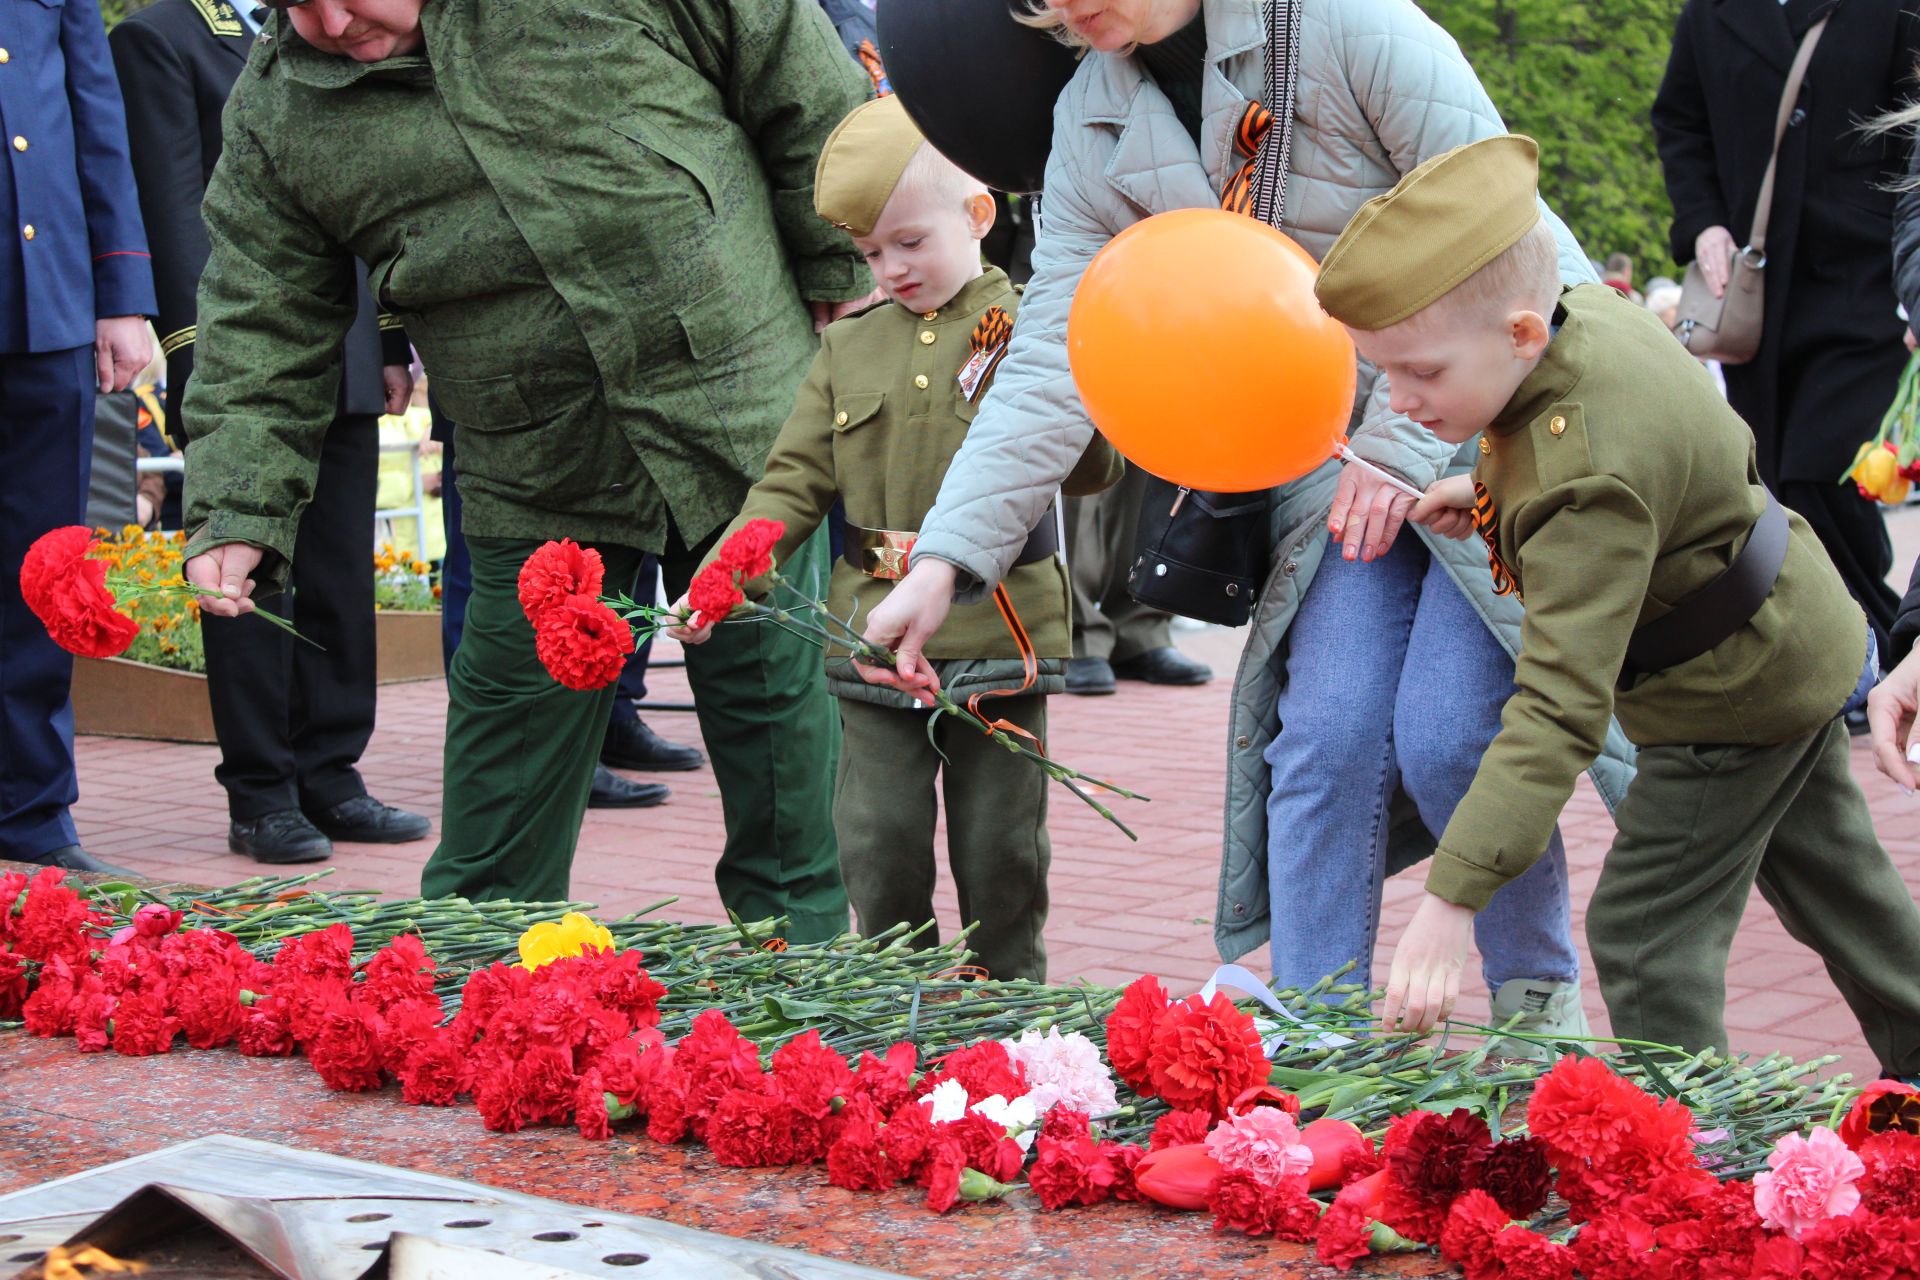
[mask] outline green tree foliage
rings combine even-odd
[[[1456,38],[1510,128],[1540,140],[1543,196],[1570,226],[1590,257],[1602,262],[1611,252],[1626,252],[1635,259],[1637,282],[1674,269],[1665,241],[1671,215],[1649,121],[1650,107],[1664,71],[1681,0],[1418,0],[1424,10]]]
[[[145,7],[152,0],[101,0],[102,15],[109,30],[129,14]]]

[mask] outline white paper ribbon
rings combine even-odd
[[[1320,1047],[1335,1048],[1354,1043],[1354,1039],[1305,1021],[1290,1011],[1277,998],[1266,983],[1244,967],[1234,964],[1226,964],[1218,967],[1199,991],[1202,1000],[1211,1000],[1219,987],[1226,986],[1240,991],[1256,1000],[1266,1008],[1305,1032],[1315,1033],[1309,1044]],[[1283,1031],[1263,1039],[1263,1053],[1269,1058],[1291,1037],[1301,1033]]]

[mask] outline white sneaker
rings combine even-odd
[[[1591,1036],[1591,1029],[1584,1012],[1579,983],[1539,979],[1516,979],[1503,983],[1493,995],[1491,1025],[1498,1027],[1507,1026],[1512,1019],[1510,1030],[1532,1036],[1578,1038]],[[1489,1057],[1526,1058],[1549,1063],[1559,1056],[1551,1047],[1505,1037],[1494,1037],[1489,1046]]]

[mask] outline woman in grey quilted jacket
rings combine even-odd
[[[1429,854],[1493,734],[1512,683],[1519,606],[1493,594],[1486,562],[1463,545],[1400,529],[1411,500],[1360,470],[1331,465],[1271,493],[1273,562],[1236,680],[1216,943],[1228,959],[1268,942],[1277,979],[1303,985],[1351,960],[1369,973],[1384,877]],[[1127,226],[1160,211],[1219,204],[1253,154],[1246,139],[1259,119],[1268,23],[1258,0],[1046,0],[1033,19],[1091,50],[1058,100],[1031,280],[1010,351],[922,530],[908,577],[870,621],[868,638],[896,647],[902,680],[925,682],[920,650],[953,599],[974,600],[999,579],[1092,431],[1068,370],[1065,323],[1075,285],[1096,251]],[[1429,156],[1506,129],[1455,43],[1408,0],[1294,0],[1301,36],[1282,229],[1318,257],[1355,211]],[[1549,851],[1476,919],[1476,933],[1497,1014],[1525,1013],[1532,1029],[1583,1030],[1563,851],[1557,834]],[[1351,437],[1359,454],[1423,487],[1465,460],[1388,408],[1386,383],[1363,364]],[[1568,282],[1593,280],[1586,257],[1555,218]],[[1624,791],[1623,740],[1597,768],[1604,795]]]

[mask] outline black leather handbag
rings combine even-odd
[[[1272,556],[1267,492],[1217,493],[1187,489],[1148,475],[1140,512],[1135,560],[1129,572],[1129,592],[1139,603],[1168,612],[1230,627],[1245,626],[1267,576]]]
[[[1136,534],[1136,558],[1129,574],[1129,592],[1139,603],[1171,613],[1234,627],[1247,623],[1268,574],[1271,558],[1267,492],[1224,493],[1190,490],[1149,475]],[[1293,5],[1283,0],[1270,0],[1264,100],[1274,119],[1263,140],[1252,184],[1252,215],[1278,227],[1281,220],[1285,179],[1290,148],[1301,26]]]

